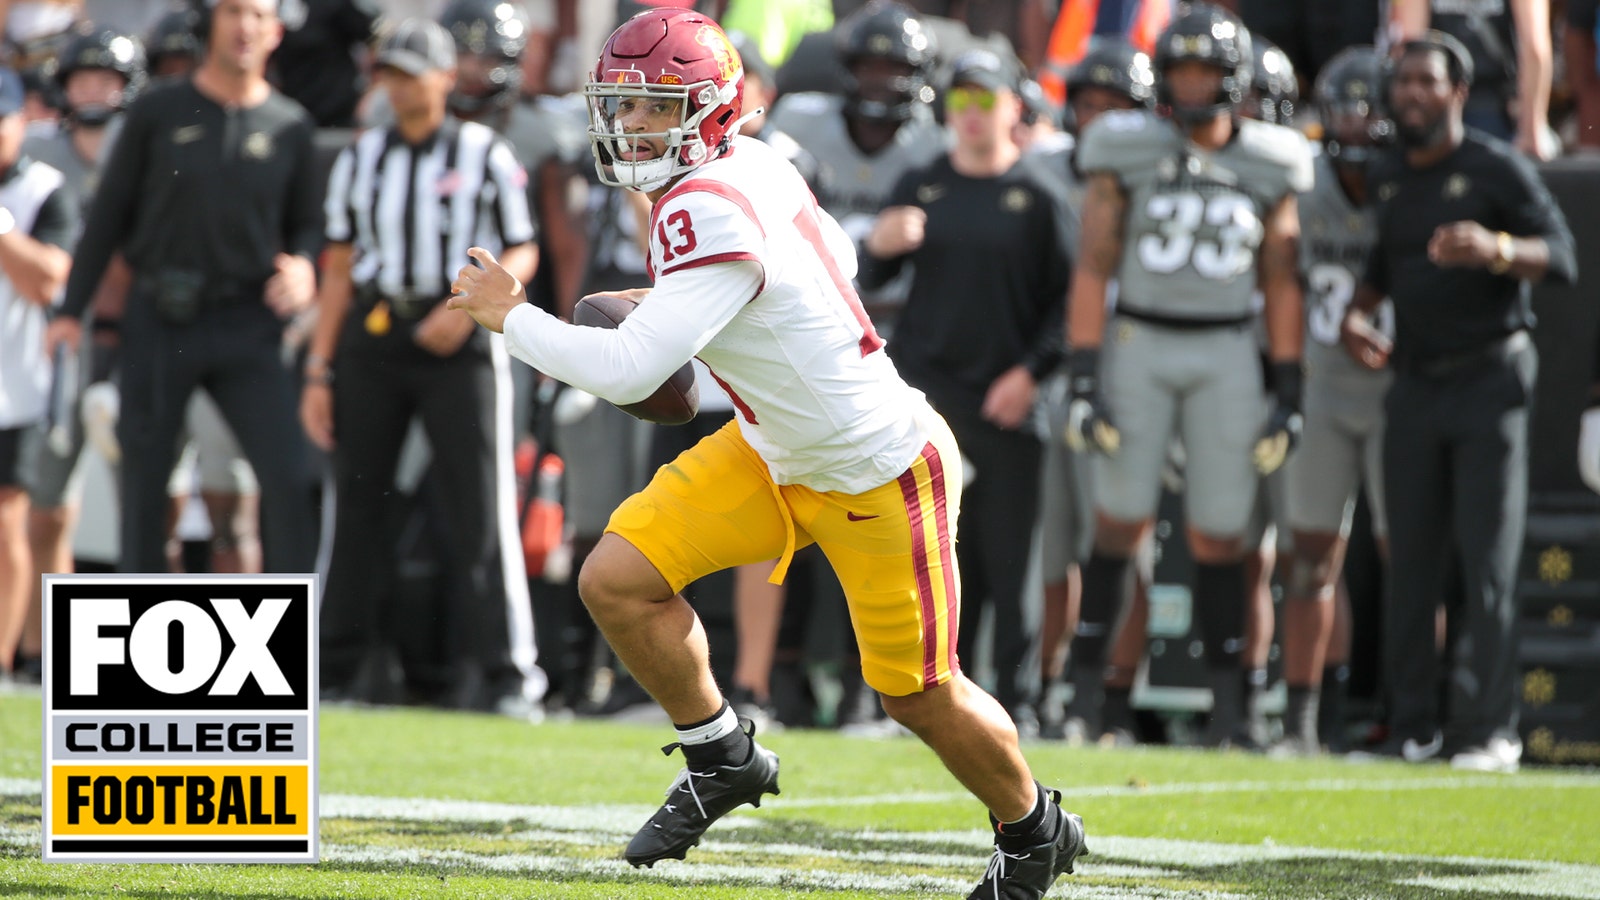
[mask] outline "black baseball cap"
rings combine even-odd
[[[430,70],[453,70],[458,66],[454,39],[444,27],[432,20],[412,18],[402,21],[380,38],[374,57],[376,65],[395,68],[412,76],[419,76]]]
[[[953,62],[950,83],[951,87],[964,86],[973,86],[992,91],[1004,89],[1016,91],[1016,77],[1015,68],[1011,66],[999,55],[987,49],[973,49],[961,54]]]

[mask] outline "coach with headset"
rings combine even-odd
[[[1388,100],[1400,149],[1379,159],[1367,176],[1376,202],[1376,241],[1342,329],[1345,346],[1359,363],[1375,370],[1387,363],[1396,373],[1386,400],[1383,467],[1390,528],[1392,595],[1385,625],[1385,665],[1391,692],[1391,741],[1383,750],[1410,762],[1446,754],[1457,768],[1505,772],[1517,769],[1522,749],[1517,733],[1515,586],[1527,512],[1529,414],[1537,372],[1529,282],[1549,278],[1569,283],[1577,277],[1574,242],[1565,220],[1531,164],[1508,145],[1462,124],[1472,75],[1471,58],[1458,40],[1439,31],[1401,44],[1389,80]],[[1468,696],[1441,722],[1437,687],[1441,671],[1435,650],[1435,608],[1444,598],[1445,565],[1458,564],[1466,601],[1450,613],[1471,645],[1461,664],[1471,674],[1457,684]],[[1371,320],[1384,295],[1394,303],[1395,335],[1392,346]]]
[[[309,457],[297,419],[297,384],[279,358],[283,325],[315,297],[314,259],[322,244],[320,186],[313,158],[312,123],[303,108],[272,90],[263,73],[282,35],[276,0],[208,0],[197,22],[208,52],[193,76],[150,90],[129,108],[76,251],[64,301],[46,336],[49,344],[78,345],[81,319],[113,254],[120,251],[135,274],[124,320],[119,438],[123,449],[121,568],[130,572],[165,572],[166,485],[189,395],[203,386],[218,403],[261,482],[263,553],[268,572],[310,571],[315,537]]]

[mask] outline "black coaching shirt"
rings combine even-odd
[[[73,258],[62,314],[81,318],[113,253],[120,250],[136,273],[143,275],[174,268],[202,274],[209,284],[265,282],[275,271],[274,256],[281,252],[315,259],[321,247],[320,187],[313,155],[311,120],[300,106],[275,91],[260,105],[248,108],[225,107],[201,93],[188,79],[158,87],[141,96],[124,115],[124,125],[101,175],[99,187]]]
[[[1071,250],[1076,244],[1076,223],[1068,209],[1065,186],[1038,157],[1024,156],[1004,174],[991,178],[972,178],[956,172],[946,154],[923,168],[909,171],[892,190],[886,206],[909,205],[922,208],[928,217],[922,246],[897,260],[876,260],[862,248],[858,280],[869,290],[888,282],[906,262],[915,267],[912,283],[887,348],[905,378],[941,403],[977,411],[991,383],[1008,369],[1022,363],[1039,379],[1055,367],[1062,357],[1065,299],[1071,276]]]
[[[1531,163],[1505,143],[1469,128],[1461,145],[1448,157],[1425,170],[1409,167],[1401,151],[1389,152],[1376,161],[1368,177],[1376,200],[1377,241],[1370,255],[1364,281],[1393,300],[1396,329],[1394,356],[1401,365],[1418,365],[1484,349],[1495,341],[1534,324],[1529,284],[1509,274],[1499,276],[1483,269],[1439,267],[1428,259],[1427,245],[1438,226],[1467,219],[1516,237],[1542,237],[1550,249],[1547,278],[1568,284],[1575,280],[1577,271],[1573,238],[1563,215]]]
[[[534,240],[538,236],[527,198],[527,176],[506,140],[487,126],[447,117],[440,129],[419,145],[409,145],[394,127],[368,131],[338,155],[330,177],[326,206],[326,237],[329,242],[354,244],[353,283],[390,297],[405,293],[426,293],[443,300],[461,267],[472,262],[466,252],[475,245],[495,252]]]

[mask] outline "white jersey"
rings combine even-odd
[[[819,207],[800,175],[777,151],[754,139],[738,138],[729,154],[695,170],[656,203],[652,215],[649,265],[656,281],[676,272],[719,262],[747,260],[761,264],[764,281],[759,291],[697,354],[733,398],[743,436],[767,463],[776,482],[858,494],[893,480],[906,470],[928,440],[923,417],[934,415],[921,394],[900,379],[850,284],[856,270],[855,247],[833,218]]]
[[[50,363],[44,352],[44,334],[48,318],[45,308],[19,295],[9,280],[0,275],[0,429],[11,429],[31,424],[44,418],[47,410],[51,371]],[[0,183],[0,206],[12,212],[18,233],[31,234],[44,203],[63,186],[64,180],[60,172],[44,163],[26,160]]]

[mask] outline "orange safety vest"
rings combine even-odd
[[[1059,107],[1066,102],[1066,74],[1086,53],[1098,19],[1100,0],[1065,0],[1051,31],[1044,62],[1038,74],[1038,81],[1048,98]],[[1158,37],[1170,21],[1172,10],[1172,0],[1137,0],[1138,9],[1126,38],[1137,48],[1147,53],[1151,52]]]

